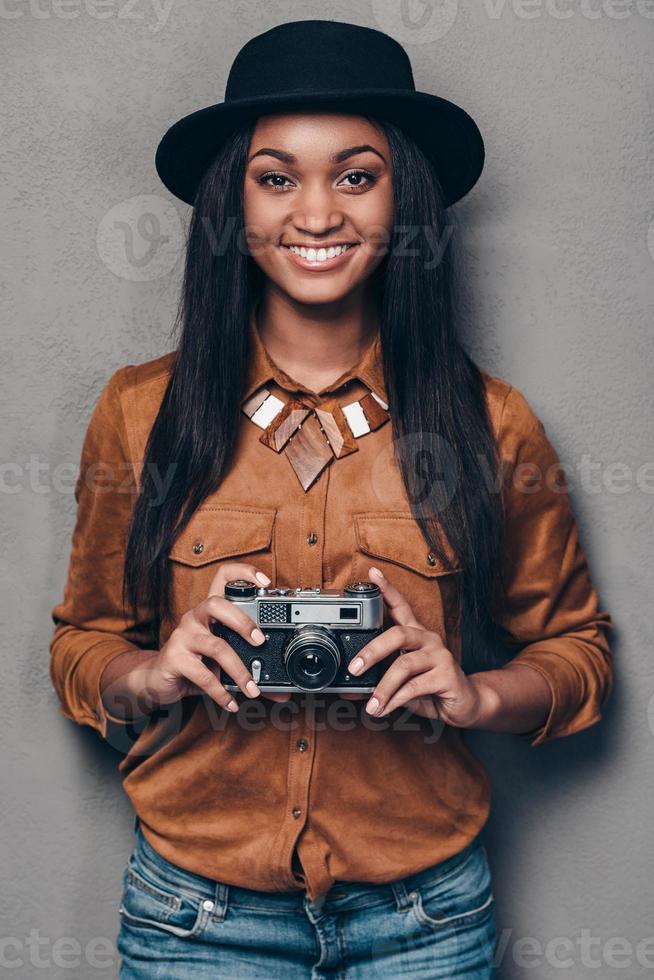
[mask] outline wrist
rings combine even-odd
[[[147,680],[149,667],[159,652],[158,650],[139,650],[125,651],[108,663],[101,674],[99,684],[101,700],[106,713],[122,720],[137,720],[152,709],[144,704],[144,694],[147,690]]]
[[[476,691],[479,699],[478,713],[474,723],[468,727],[481,729],[492,728],[501,710],[501,697],[496,687],[488,682],[485,676],[485,670],[469,675],[469,679]]]
[[[478,691],[480,704],[479,715],[472,727],[483,728],[490,731],[520,734],[531,733],[545,723],[552,709],[554,695],[549,682],[532,665],[509,662],[502,667],[472,674],[469,678]]]

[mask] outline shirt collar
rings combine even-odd
[[[358,379],[387,404],[388,400],[384,379],[380,335],[379,330],[356,364],[341,375],[332,383],[315,393],[294,379],[279,367],[271,358],[261,339],[256,324],[255,311],[250,315],[249,330],[249,357],[245,383],[241,403],[245,402],[256,390],[272,379],[279,385],[290,392],[300,392],[313,395],[324,395],[332,392],[354,378]]]

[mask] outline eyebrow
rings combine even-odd
[[[340,163],[352,156],[360,154],[364,152],[372,152],[381,158],[384,163],[386,163],[384,156],[374,147],[368,144],[364,144],[347,148],[331,154],[329,158],[330,163],[335,164]],[[287,164],[293,164],[297,162],[297,158],[292,154],[288,152],[268,147],[265,147],[260,149],[248,159],[248,164],[256,157],[262,155],[267,155],[275,157]]]

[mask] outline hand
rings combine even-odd
[[[270,586],[271,581],[266,574],[258,570],[253,564],[232,562],[220,566],[210,585],[209,594],[216,593],[224,597],[224,589],[226,582],[232,579],[242,578],[254,582],[258,585]],[[290,699],[292,693],[260,691],[261,696],[276,702],[284,702]],[[228,671],[231,677],[238,683],[236,676]],[[248,678],[252,679],[250,673]]]
[[[189,695],[206,693],[221,706],[231,711],[237,711],[239,706],[232,694],[219,681],[219,667],[223,668],[248,698],[262,695],[276,701],[284,701],[290,699],[290,693],[262,693],[243,661],[228,643],[210,631],[212,621],[224,623],[252,643],[260,645],[265,638],[252,619],[224,596],[224,585],[229,579],[242,578],[261,584],[270,584],[270,579],[252,565],[241,563],[227,563],[222,565],[212,580],[207,597],[183,615],[163,647],[148,664],[147,694],[156,704],[172,704]]]
[[[436,719],[457,727],[469,727],[474,725],[482,713],[482,698],[479,688],[463,671],[451,652],[445,646],[439,634],[428,630],[417,620],[406,597],[374,566],[369,569],[369,580],[378,584],[395,625],[382,632],[362,648],[358,656],[364,661],[359,669],[354,668],[355,660],[349,666],[349,673],[357,675],[395,651],[406,651],[396,658],[385,673],[372,693],[366,709],[373,717],[380,717],[404,705],[416,714],[427,718]],[[372,699],[379,701],[379,710],[373,711]],[[347,695],[349,699],[359,699],[361,695]]]

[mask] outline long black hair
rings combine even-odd
[[[457,557],[462,663],[467,671],[493,667],[499,633],[492,618],[493,598],[497,586],[503,527],[500,495],[493,486],[499,460],[486,407],[483,376],[462,343],[455,322],[458,260],[455,247],[458,238],[453,216],[445,210],[437,172],[412,139],[388,121],[369,119],[384,130],[391,150],[395,217],[386,254],[373,273],[378,296],[383,363],[396,454],[412,512],[431,550],[442,560],[448,560],[439,534],[443,531]],[[247,365],[249,316],[263,289],[263,274],[245,247],[243,197],[246,162],[255,120],[233,133],[201,178],[187,234],[184,276],[175,329],[181,328],[171,374],[145,449],[140,488],[131,516],[125,558],[123,597],[136,617],[138,606],[149,609],[155,624],[171,617],[169,550],[201,502],[220,485],[230,466],[241,419],[241,388]],[[174,478],[162,500],[156,475],[166,470],[174,460]]]

